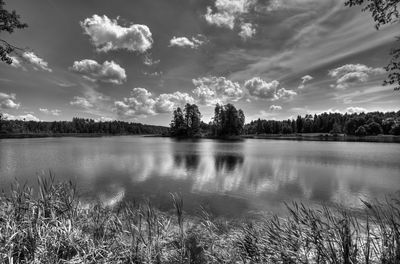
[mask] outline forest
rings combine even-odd
[[[245,134],[282,134],[305,133],[319,133],[342,134],[358,136],[376,135],[385,134],[400,135],[400,111],[395,112],[377,112],[345,114],[337,113],[326,113],[311,115],[299,116],[295,119],[291,119],[280,121],[259,119],[246,124],[244,130]]]
[[[132,123],[120,121],[115,121],[97,122],[93,119],[73,118],[72,121],[55,121],[51,122],[37,121],[11,120],[7,120],[0,118],[0,135],[14,135],[23,134],[27,135],[32,134],[50,135],[65,134],[97,134],[114,135],[137,134],[164,134],[168,133],[168,127],[148,125],[138,123]]]
[[[279,121],[258,119],[245,125],[245,115],[241,109],[237,110],[232,104],[222,105],[217,104],[215,108],[214,115],[211,121],[207,124],[201,121],[201,113],[196,105],[187,104],[182,110],[179,106],[173,113],[173,119],[171,123],[171,135],[179,137],[195,137],[206,136],[219,137],[260,134],[281,134],[285,135],[289,134],[306,133],[323,133],[335,135],[344,134],[353,136],[382,135],[400,135],[400,111],[396,112],[378,112],[345,114],[337,113],[325,113],[312,115],[308,114],[303,117],[299,115],[296,119],[291,119]]]

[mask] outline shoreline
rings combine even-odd
[[[103,137],[126,136],[158,137],[174,138],[178,140],[201,139],[208,139],[228,141],[239,141],[247,139],[259,139],[282,140],[307,141],[325,141],[348,142],[365,142],[388,143],[400,143],[400,136],[390,135],[364,136],[362,137],[345,135],[345,134],[336,135],[320,133],[300,134],[290,134],[286,135],[276,134],[256,134],[236,136],[226,137],[203,136],[190,138],[191,137],[172,137],[168,135],[154,134],[114,134],[92,133],[71,133],[49,134],[42,133],[34,134],[25,133],[23,134],[0,134],[0,139],[19,139],[28,138],[71,137]]]

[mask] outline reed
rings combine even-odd
[[[115,206],[110,207],[98,202],[86,207],[82,206],[76,191],[76,186],[70,182],[56,182],[54,175],[47,178],[39,178],[37,192],[28,186],[15,182],[10,191],[0,196],[0,263],[12,264],[25,263],[228,263],[342,263],[348,264],[363,263],[373,263],[390,264],[400,263],[400,200],[395,196],[380,202],[369,203],[364,201],[365,211],[355,213],[339,206],[334,208],[321,206],[315,209],[294,202],[286,205],[288,213],[285,217],[272,216],[238,220],[228,220],[214,217],[202,207],[197,216],[186,215],[182,196],[178,194],[171,194],[174,213],[162,212],[153,207],[149,201],[139,204],[124,201]]]

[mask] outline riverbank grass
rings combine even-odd
[[[159,211],[148,202],[139,204],[123,202],[111,208],[98,203],[82,207],[74,184],[70,182],[57,183],[52,176],[46,179],[39,179],[37,192],[28,186],[15,183],[11,191],[0,195],[0,263],[13,263],[346,263],[374,263],[391,264],[400,263],[400,200],[396,198],[387,199],[384,203],[365,203],[365,211],[354,213],[340,207],[334,208],[321,207],[314,209],[295,203],[286,205],[289,214],[283,218],[277,216],[261,217],[242,220],[228,220],[214,217],[201,207],[197,216],[185,215],[184,201],[179,194],[170,194],[175,211],[168,213]]]

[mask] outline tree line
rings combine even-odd
[[[211,121],[207,124],[201,121],[201,113],[196,105],[187,104],[183,109],[179,107],[173,111],[173,118],[171,122],[171,131],[170,135],[176,137],[199,137],[203,136],[220,137],[225,137],[242,135],[263,134],[285,134],[308,133],[323,133],[336,135],[343,134],[358,136],[377,135],[383,134],[400,135],[400,111],[396,112],[378,112],[345,114],[337,113],[325,113],[312,115],[308,114],[303,117],[299,115],[296,119],[291,119],[279,121],[258,119],[245,125],[245,115],[241,109],[237,110],[232,104],[222,105],[217,104],[214,111],[214,116]]]
[[[139,123],[132,123],[120,121],[115,121],[97,122],[93,119],[73,118],[72,121],[56,121],[50,122],[36,121],[8,120],[2,119],[0,113],[0,134],[6,135],[15,134],[75,134],[73,133],[82,134],[108,134],[112,135],[133,134],[167,134],[169,130],[167,127],[159,126],[147,125]]]
[[[259,119],[251,122],[244,127],[245,134],[282,134],[305,133],[319,133],[342,134],[360,136],[386,134],[400,135],[400,111],[396,112],[378,112],[345,114],[337,113],[324,113],[317,115],[311,115],[299,116],[295,119],[291,119],[280,121]]]

